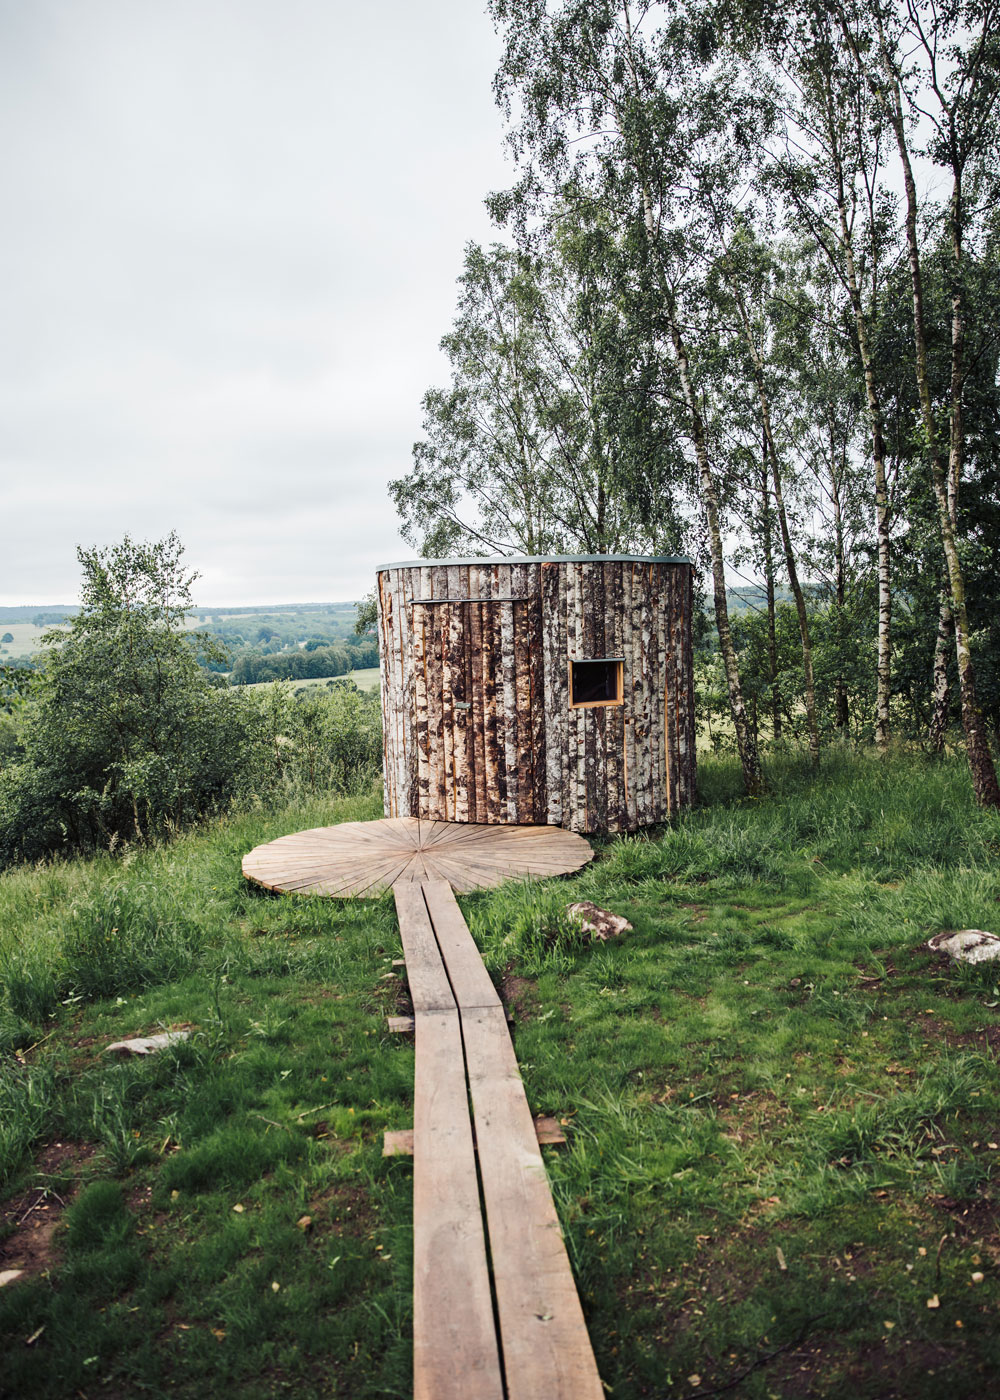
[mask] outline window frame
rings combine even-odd
[[[569,709],[621,707],[624,703],[624,656],[619,656],[601,657],[570,658],[569,665]],[[598,665],[615,665],[615,698],[599,700],[576,700],[574,692],[574,677],[575,667],[579,665]]]

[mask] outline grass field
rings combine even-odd
[[[380,683],[380,667],[363,668],[350,672],[345,676],[331,679],[344,679],[353,681],[360,690],[377,690]],[[252,683],[246,688],[255,689],[277,684],[290,684],[296,693],[303,690],[326,686],[332,682],[330,678],[310,678],[288,682],[278,681],[268,681]]]
[[[962,764],[852,759],[830,758],[817,781],[790,759],[772,773],[774,796],[741,802],[733,764],[706,760],[699,772],[704,806],[651,836],[599,843],[598,859],[578,877],[462,898],[465,914],[514,1018],[515,1044],[532,1110],[565,1118],[568,1146],[544,1152],[601,1373],[613,1397],[953,1397],[986,1394],[1000,1366],[999,969],[952,969],[923,947],[933,931],[997,925],[999,818],[973,808]],[[254,844],[306,826],[379,815],[375,797],[238,818],[127,857],[9,872],[0,881],[3,1068],[0,1084],[0,1168],[6,1225],[0,1268],[30,1257],[29,1277],[0,1289],[1,1395],[23,1397],[182,1395],[409,1396],[412,1164],[380,1156],[382,1131],[411,1125],[413,1044],[385,1032],[385,1016],[407,1008],[392,903],[264,896],[241,882],[239,857]],[[565,902],[584,896],[628,916],[635,931],[608,945],[586,945],[565,917]],[[103,1051],[111,1040],[167,1027],[189,1029],[190,1039],[151,1059],[119,1061]]]
[[[29,622],[14,622],[0,625],[0,638],[10,632],[13,638],[12,642],[0,644],[0,663],[9,659],[18,659],[30,656],[41,650],[41,637],[52,628],[48,626],[40,628]]]

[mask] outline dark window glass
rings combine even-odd
[[[622,661],[615,659],[601,659],[571,662],[571,702],[574,706],[615,703],[620,703],[622,698],[621,685]]]

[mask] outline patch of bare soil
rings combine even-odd
[[[947,1252],[951,1248],[974,1249],[990,1267],[1000,1268],[1000,1201],[986,1194],[974,1201],[958,1201],[946,1195],[930,1193],[926,1196],[927,1203],[951,1218],[951,1238],[942,1240],[942,1248]]]
[[[311,1219],[310,1233],[316,1238],[329,1234],[341,1237],[359,1238],[368,1236],[373,1230],[376,1218],[370,1207],[369,1197],[362,1188],[337,1184],[316,1195],[309,1201],[306,1213]]]
[[[55,1238],[61,1215],[77,1190],[76,1178],[82,1165],[92,1156],[95,1149],[89,1144],[56,1142],[44,1148],[36,1163],[36,1185],[0,1205],[0,1272],[19,1269],[26,1278],[48,1273],[58,1261],[58,1246]],[[67,1180],[73,1184],[67,1189]]]
[[[939,1374],[944,1376],[954,1367],[962,1368],[961,1346],[946,1347],[914,1339],[895,1340],[888,1337],[882,1343],[852,1348],[850,1355],[845,1354],[843,1344],[836,1336],[829,1334],[813,1339],[770,1360],[766,1368],[769,1385],[774,1392],[789,1400],[824,1400],[832,1394],[853,1391],[878,1395],[880,1400],[906,1400],[917,1391],[926,1388],[925,1376]]]
[[[505,974],[501,982],[501,996],[504,1006],[512,1015],[516,1021],[527,1021],[538,1012],[539,1002],[536,986],[533,981],[510,974]]]

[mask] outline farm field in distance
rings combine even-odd
[[[817,779],[798,758],[771,760],[772,796],[745,801],[733,759],[702,759],[701,806],[669,826],[633,838],[596,841],[597,860],[576,877],[462,897],[462,908],[508,1007],[531,1110],[564,1119],[567,1146],[543,1149],[601,1374],[614,1397],[955,1396],[982,1393],[1000,1365],[1000,1205],[998,968],[950,966],[925,947],[941,928],[996,926],[1000,817],[975,807],[961,757],[934,764],[904,755],[885,762],[829,754]],[[26,1398],[150,1393],[377,1397],[410,1394],[412,1162],[381,1157],[382,1132],[412,1126],[412,1040],[386,1033],[386,1017],[409,1009],[392,902],[267,896],[241,880],[240,859],[254,845],[297,829],[380,815],[380,796],[308,802],[211,823],[155,850],[11,870],[0,879],[0,1031],[6,1054],[0,1104],[0,1271],[26,1258],[30,1277],[0,1290],[1,1394]],[[565,917],[565,903],[585,897],[628,917],[634,931],[607,944],[588,943]],[[183,1028],[191,1037],[151,1059],[119,1060],[104,1049],[113,1039]]]
[[[376,666],[352,671],[341,677],[331,678],[313,678],[288,682],[296,693],[301,691],[329,685],[338,680],[352,680],[360,690],[378,690],[380,683],[380,668]],[[258,689],[281,682],[266,681],[251,683],[249,688]]]
[[[53,629],[54,623],[39,627],[30,622],[20,621],[0,622],[0,638],[10,632],[13,640],[7,643],[0,643],[0,666],[5,660],[23,659],[31,656],[41,650],[41,639],[44,634]]]
[[[244,673],[256,667],[291,670],[290,656],[320,652],[315,661],[325,674],[316,676],[288,676],[298,687],[346,673],[354,650],[362,648],[362,659],[367,660],[374,644],[355,635],[356,606],[352,601],[332,604],[268,605],[259,607],[199,608],[188,612],[183,619],[184,630],[208,632],[227,650],[235,684],[243,682]],[[54,617],[63,609],[25,607],[0,611],[0,638],[10,632],[13,641],[0,644],[0,666],[5,661],[25,660],[42,652],[42,637],[59,625]],[[356,683],[365,690],[377,687],[377,666],[373,682],[368,674],[372,668],[366,665],[354,668]],[[38,627],[32,620],[32,616],[51,612],[54,618]],[[330,650],[337,646],[347,651],[346,658]]]

